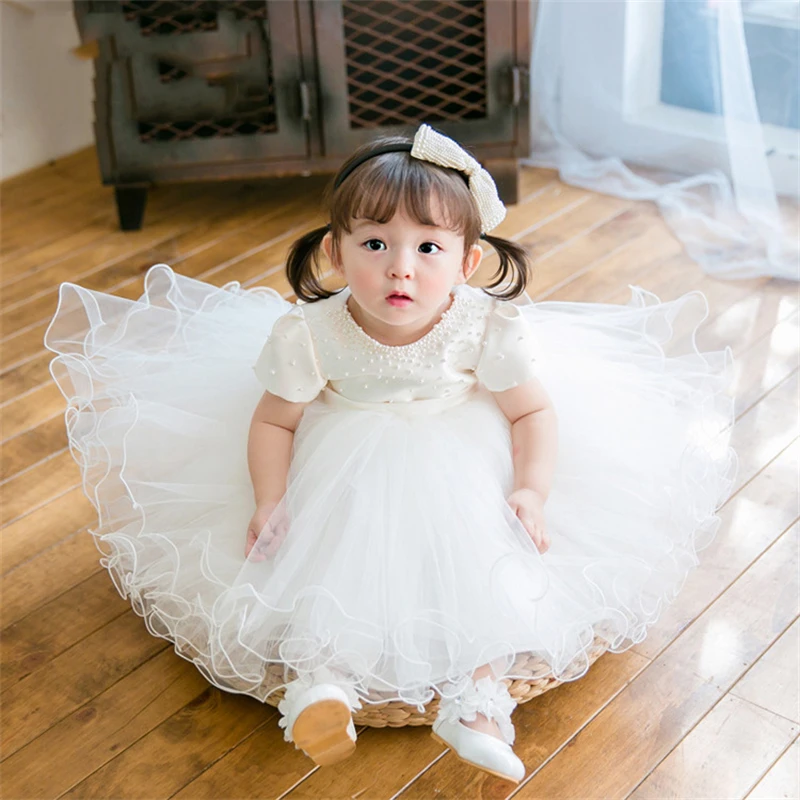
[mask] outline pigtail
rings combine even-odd
[[[511,283],[506,290],[500,293],[486,292],[492,296],[504,300],[511,300],[523,294],[531,277],[531,266],[528,251],[522,246],[509,240],[484,234],[482,238],[486,241],[497,251],[500,263],[498,268],[492,277],[492,281],[486,289],[491,289],[504,283],[510,279]]]
[[[323,238],[330,231],[330,226],[326,225],[311,231],[295,241],[290,250],[287,261],[286,268],[287,278],[297,297],[307,302],[313,302],[330,297],[337,293],[324,289],[319,280],[320,269],[319,262],[319,252]]]

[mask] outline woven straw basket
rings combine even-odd
[[[394,727],[432,725],[438,712],[439,699],[437,695],[427,705],[423,713],[419,712],[416,707],[399,701],[381,702],[379,696],[370,695],[370,699],[378,702],[362,703],[362,709],[353,713],[353,720],[356,725],[364,725],[372,727]],[[529,653],[518,655],[513,668],[513,673],[519,675],[530,674],[531,678],[509,679],[504,681],[508,687],[510,694],[518,704],[524,703],[564,682],[553,677],[532,677],[548,670],[541,658]],[[596,636],[588,653],[588,662],[590,667],[608,648],[608,642],[604,639]],[[283,666],[276,664],[270,666],[269,672],[274,676],[275,684],[284,683]],[[277,706],[284,696],[284,688],[272,693],[266,700],[269,705]]]

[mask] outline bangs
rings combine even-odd
[[[371,158],[358,167],[342,184],[331,199],[330,206],[332,236],[336,247],[342,232],[351,233],[353,221],[365,219],[384,224],[389,222],[400,210],[420,225],[441,227],[465,236],[465,249],[477,242],[480,232],[480,220],[476,203],[469,190],[466,178],[461,173],[413,158],[408,152],[392,152]]]

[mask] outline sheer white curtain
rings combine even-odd
[[[800,190],[800,0],[538,0],[531,71],[532,147],[529,164],[557,168],[566,182],[605,193],[654,201],[689,253],[707,273],[730,279],[767,275],[800,281],[800,256],[797,201]]]

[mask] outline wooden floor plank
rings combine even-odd
[[[175,800],[214,800],[222,796],[233,798],[277,797],[290,790],[289,797],[335,798],[357,796],[373,799],[389,797],[424,766],[441,754],[443,748],[431,738],[429,729],[409,727],[397,729],[361,729],[358,733],[356,754],[342,763],[323,769],[317,768],[305,755],[283,740],[283,731],[277,726],[277,715],[255,731],[252,736],[189,783],[175,795]],[[266,787],[260,761],[262,753],[270,753],[272,778]]]
[[[71,254],[82,252],[90,254],[94,245],[99,241],[118,232],[119,226],[113,207],[113,198],[109,194],[107,210],[91,219],[85,224],[68,233],[59,235],[52,241],[40,242],[38,246],[17,256],[6,257],[1,268],[3,285],[16,281],[31,271],[48,267]]]
[[[29,392],[15,400],[9,400],[3,408],[3,436],[9,438],[50,419],[64,407],[63,399],[54,385],[48,384],[37,389],[35,399]],[[252,236],[249,245],[261,244],[260,251],[282,261],[291,242],[287,229],[297,218],[298,208],[289,204],[259,220],[259,228],[246,236]],[[210,247],[193,248],[177,259],[181,273],[190,277],[203,277],[220,265],[220,258],[235,259],[241,248],[247,249],[248,243],[245,233],[241,233],[232,240],[215,241]],[[40,364],[36,372],[36,380],[49,380],[47,369],[52,354],[37,355],[43,351],[42,341],[48,322],[43,322],[5,341],[4,354],[7,365],[18,362],[22,359],[34,359]],[[133,299],[141,296],[143,289],[142,271],[137,261],[129,267],[123,264],[120,270],[115,270],[112,279],[107,271],[99,275],[100,283],[86,281],[86,287],[101,290],[108,288],[102,281],[111,281],[117,295]],[[19,386],[19,382],[12,382],[11,392]],[[22,385],[28,388],[29,379],[25,378]],[[211,282],[221,286],[225,279],[216,281]],[[50,301],[55,311],[55,298]],[[253,262],[263,266],[254,256]]]
[[[697,269],[697,265],[683,253],[679,253],[659,263],[650,265],[637,276],[636,285],[654,294],[663,301],[672,300],[690,291],[699,291],[704,293],[708,299],[712,312],[720,304],[727,306],[740,299],[770,284],[782,292],[784,288],[766,278],[756,278],[748,280],[724,281],[704,274]],[[631,295],[628,286],[620,286],[602,297],[602,302],[617,303],[626,303]]]
[[[568,241],[565,246],[542,252],[534,260],[534,274],[527,293],[535,300],[545,300],[549,292],[572,281],[578,276],[609,259],[616,253],[623,252],[635,242],[650,235],[656,223],[655,216],[647,209],[637,207],[616,215]],[[535,233],[533,237],[522,237],[520,242],[536,247]]]
[[[729,693],[725,695],[690,733],[629,797],[632,800],[661,800],[666,797],[690,800],[713,798],[742,798],[800,732],[800,726]]]
[[[24,363],[12,368],[6,369],[0,376],[0,415],[7,404],[14,402],[40,388],[45,384],[50,382],[49,365],[53,354],[43,349],[32,355],[26,351]]]
[[[81,184],[94,183],[97,165],[97,155],[94,147],[85,147],[36,167],[5,179],[0,184],[0,202],[5,211],[7,205],[14,207],[27,206],[44,197],[50,197],[57,182],[65,188],[76,183]]]
[[[793,743],[769,771],[746,797],[746,800],[794,800],[800,796],[800,740],[796,739]]]
[[[16,208],[12,207],[3,212],[0,254],[2,261],[0,268],[5,275],[6,265],[48,243],[67,235],[77,227],[101,218],[111,220],[116,216],[113,191],[100,185],[99,181],[92,185],[76,185],[66,189],[62,187],[52,188],[49,196],[30,203],[21,204]]]
[[[800,652],[800,621],[796,621],[731,690],[731,694],[778,715],[800,724],[800,687],[798,683],[798,656]]]
[[[120,231],[113,191],[109,188],[104,210],[94,218],[82,221],[52,241],[41,241],[38,246],[19,255],[6,258],[3,263],[3,273],[4,285],[17,282],[29,273],[43,270],[62,262],[68,258],[80,255],[91,261],[104,251],[106,246],[115,242],[123,243],[131,240],[128,231]],[[145,224],[149,224],[151,216],[168,216],[171,208],[178,206],[189,198],[204,194],[216,194],[219,200],[220,213],[240,207],[248,193],[247,185],[233,183],[222,188],[222,194],[218,191],[220,187],[203,184],[191,186],[183,185],[156,186],[149,190]],[[210,212],[208,221],[213,224],[213,212]]]
[[[148,633],[141,620],[132,610],[128,610],[98,631],[81,640],[71,648],[26,676],[0,695],[3,708],[3,757],[7,758],[75,710],[107,689],[156,654],[168,646],[165,641]]]
[[[0,516],[0,523],[4,526],[13,520],[63,494],[76,486],[80,479],[79,472],[71,454],[67,451],[58,454],[49,460],[11,479],[4,484],[4,501]]]
[[[120,597],[106,570],[99,568],[82,581],[3,630],[2,635],[2,668],[0,672],[0,688],[4,691],[42,666],[47,664],[82,640],[128,611],[131,606],[128,601]],[[89,537],[86,532],[77,535]]]
[[[103,692],[79,707],[3,762],[4,792],[8,798],[26,797],[55,798],[73,788],[175,713],[179,712],[209,689],[208,684],[194,666],[181,659],[170,649],[163,649]]]
[[[32,392],[11,400],[2,409],[2,435],[4,443],[16,437],[26,434],[42,424],[56,424],[51,421],[58,417],[63,424],[63,416],[66,405],[65,399],[54,382],[50,378],[47,383],[42,385]]]
[[[4,578],[2,621],[4,628],[34,612],[41,606],[77,585],[100,569],[99,562],[100,555],[91,536],[86,533],[80,532],[59,542],[36,558],[24,563]]]
[[[2,570],[4,575],[27,561],[32,560],[42,553],[76,532],[96,522],[97,516],[95,509],[84,495],[82,487],[76,487],[55,500],[45,504],[21,517],[4,528],[0,534],[0,552],[2,556]]]
[[[743,486],[756,475],[763,465],[771,460],[790,445],[797,437],[800,430],[800,423],[796,401],[798,388],[798,373],[794,374],[743,415],[734,427],[730,445],[739,453],[739,472],[735,484],[735,490]]]
[[[745,350],[735,362],[736,373],[732,390],[736,399],[736,406],[739,413],[746,411],[776,386],[779,385],[800,367],[800,314],[795,314],[787,319],[780,321],[768,332]]]
[[[27,272],[3,287],[5,318],[9,318],[9,313],[20,304],[24,304],[37,297],[41,293],[55,290],[63,280],[81,279],[92,274],[104,266],[109,266],[124,258],[129,258],[137,253],[144,253],[202,224],[202,220],[213,215],[219,204],[231,195],[232,188],[226,188],[222,197],[217,197],[184,188],[178,199],[169,204],[170,197],[163,203],[167,206],[154,222],[134,231],[118,232],[97,244],[88,256],[85,252],[74,253],[48,267]]]
[[[648,268],[658,265],[681,252],[681,247],[672,234],[661,225],[652,224],[642,235],[619,247],[607,256],[600,269],[594,262],[587,271],[556,284],[536,298],[551,301],[589,302],[606,295],[622,284],[627,284]]]
[[[93,254],[93,248],[113,239],[124,240],[127,232],[120,231],[113,190],[97,187],[92,196],[92,209],[84,209],[81,217],[61,226],[53,226],[47,234],[32,237],[32,246],[24,248],[19,252],[4,258],[2,264],[2,287],[15,283],[29,274],[49,267],[68,257],[82,254],[90,259]],[[150,192],[151,214],[154,199],[157,213],[162,214],[168,209],[170,203],[180,202],[181,198],[187,196],[187,187],[158,187]]]
[[[551,218],[543,224],[529,226],[527,219],[523,219],[519,229],[507,231],[509,236],[529,247],[534,264],[546,257],[550,257],[572,240],[588,233],[631,211],[635,206],[629,201],[606,195],[585,195],[567,212]],[[534,266],[534,275],[538,269]]]
[[[671,641],[700,616],[754,560],[762,555],[797,517],[798,510],[787,500],[796,489],[798,471],[800,467],[800,440],[796,440],[768,464],[720,510],[720,527],[711,545],[699,553],[701,567],[690,574],[678,598],[664,610],[657,623],[650,630],[646,639],[632,648],[638,653],[653,660]]]
[[[718,349],[727,345],[736,351],[741,349],[746,342],[766,335],[779,323],[792,317],[800,306],[800,297],[793,293],[788,293],[776,284],[770,284],[736,302],[715,318],[713,325],[704,326],[699,332],[697,344],[700,349]]]
[[[40,208],[28,212],[26,222],[15,224],[12,219],[5,220],[2,253],[8,264],[8,273],[4,267],[4,280],[13,286],[20,274],[13,266],[16,261],[32,251],[69,233],[88,222],[110,227],[115,216],[113,195],[97,186],[71,194],[56,194],[52,201],[43,203]],[[153,192],[152,198],[155,203],[172,198],[179,199],[189,197],[188,187],[165,187],[162,192]]]
[[[225,694],[214,688],[207,689],[172,716],[101,767],[63,796],[69,798],[104,797],[142,798],[146,800],[168,798],[222,755],[235,747],[257,727],[273,719],[275,712],[271,707],[260,704],[245,696]]]
[[[41,218],[49,218],[51,222],[50,228],[43,231],[45,236],[56,238],[67,233],[70,227],[57,224],[60,219],[71,214],[73,225],[88,213],[96,199],[105,196],[113,205],[113,190],[102,186],[98,172],[96,155],[93,148],[57,160],[46,166],[3,181],[0,187],[0,221],[2,232],[0,272],[7,256],[35,248],[42,241],[30,235],[31,225]]]
[[[0,483],[43,462],[69,447],[63,416],[59,414],[37,426],[29,429],[9,441],[4,441],[0,463]]]
[[[210,191],[193,185],[179,184],[157,187],[149,191],[144,224],[140,230],[121,231],[118,224],[113,197],[104,191],[95,191],[88,195],[83,210],[79,201],[74,208],[68,204],[58,203],[54,209],[29,215],[28,221],[17,227],[29,237],[33,245],[17,251],[14,255],[5,257],[3,267],[3,293],[10,291],[14,302],[19,299],[19,286],[33,282],[32,286],[41,287],[41,277],[71,262],[75,271],[85,270],[87,261],[96,263],[96,258],[112,256],[127,244],[133,249],[152,239],[151,231],[163,230],[164,223],[172,220],[177,223],[189,222],[188,212],[205,208],[210,215],[216,206],[225,206],[241,189],[241,183],[225,183]],[[59,257],[54,241],[80,230],[87,224],[100,235],[89,249],[65,250],[66,258]],[[37,258],[38,251],[49,244],[51,253],[56,250],[55,257]]]

